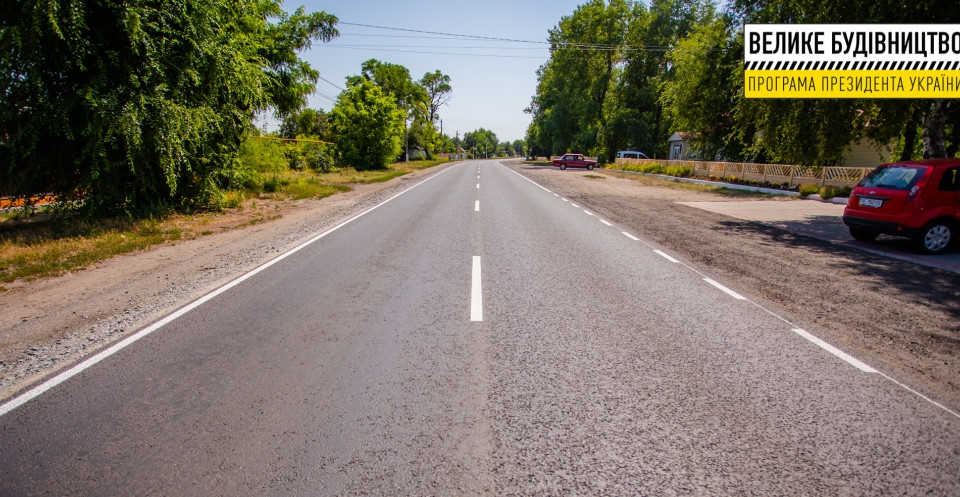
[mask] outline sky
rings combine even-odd
[[[407,67],[415,80],[438,69],[451,78],[452,93],[448,104],[438,110],[444,133],[452,137],[481,128],[492,130],[501,142],[523,139],[531,117],[524,113],[536,91],[536,70],[549,59],[548,30],[556,26],[562,17],[571,15],[584,0],[484,0],[465,2],[445,0],[402,1],[364,0],[286,0],[282,6],[290,12],[302,5],[309,12],[324,11],[338,17],[340,37],[328,43],[317,43],[299,55],[318,70],[322,78],[317,85],[317,92],[309,98],[308,107],[330,111],[348,76],[360,74],[361,63],[371,58]],[[483,37],[527,41],[535,43],[471,39],[464,36]],[[272,131],[278,126],[270,121],[267,128]],[[414,31],[426,31],[444,34],[429,34]]]

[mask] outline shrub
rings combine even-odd
[[[295,143],[291,142],[287,147],[285,153],[288,159],[289,168],[298,171],[309,169],[322,172],[329,172],[335,165],[334,152],[332,146],[320,143],[304,142]],[[311,136],[298,136],[298,139],[311,140],[315,140],[318,138]]]
[[[282,182],[278,176],[275,175],[263,182],[263,191],[267,193],[274,193],[279,191],[281,186],[282,186]]]
[[[820,188],[818,186],[810,184],[802,184],[799,188],[799,192],[801,197],[806,197],[812,194],[816,194],[820,192]]]
[[[287,163],[287,158],[284,153],[285,144],[280,142],[270,140],[254,136],[250,136],[241,142],[238,152],[239,160],[243,168],[258,172],[281,172],[286,169]]]
[[[686,177],[690,176],[692,171],[691,167],[687,166],[672,166],[664,168],[663,173],[664,174],[677,177]]]

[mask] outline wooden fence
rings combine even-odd
[[[843,186],[853,187],[874,169],[872,168],[848,167],[823,167],[765,164],[724,162],[714,162],[682,160],[632,159],[617,158],[615,163],[619,165],[641,164],[658,164],[665,167],[676,166],[691,167],[691,176],[726,178],[732,177],[744,180],[776,184],[788,184],[795,187],[804,184]]]

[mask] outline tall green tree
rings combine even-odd
[[[534,116],[527,136],[532,152],[546,155],[575,150],[611,158],[620,148],[638,148],[652,153],[664,146],[669,133],[659,96],[660,85],[671,76],[673,70],[666,57],[668,49],[703,19],[713,15],[713,3],[703,0],[654,0],[649,10],[644,3],[631,0],[594,0],[581,5],[570,17],[564,17],[550,33],[551,59],[538,70],[538,87],[528,112]]]
[[[146,1],[26,0],[1,4],[0,13],[0,182],[19,195],[52,191],[64,199],[83,198],[86,208],[101,212],[129,212],[166,206],[189,207],[206,205],[216,192],[213,186],[217,173],[229,166],[254,115],[272,108],[282,115],[298,110],[314,87],[317,73],[296,55],[316,40],[327,41],[337,35],[334,16],[322,12],[309,14],[300,9],[288,16],[276,0],[188,0]]]
[[[288,114],[282,121],[279,130],[282,137],[287,138],[295,138],[299,135],[304,135],[315,136],[322,140],[327,140],[328,136],[328,117],[322,109],[317,109],[305,108],[302,111]]]
[[[570,149],[591,153],[597,152],[599,131],[605,123],[604,105],[626,35],[627,25],[630,19],[630,4],[625,0],[593,0],[578,7],[572,15],[562,18],[556,27],[550,31],[551,59],[538,70],[538,87],[529,110],[536,124],[536,135],[531,137],[539,146],[557,154]]]
[[[348,83],[348,88],[339,95],[336,105],[330,112],[330,125],[342,163],[351,165],[360,170],[385,168],[402,150],[404,112],[397,107],[394,99],[384,93],[379,86],[368,80],[361,78]]]
[[[427,116],[430,123],[435,123],[439,107],[447,103],[449,100],[452,89],[450,76],[442,74],[440,70],[437,70],[432,73],[428,72],[420,79],[419,84],[425,89],[427,97],[426,101],[427,105]]]
[[[480,128],[480,129],[468,132],[464,136],[463,141],[461,146],[475,157],[488,157],[496,154],[499,143],[497,136],[493,131]]]
[[[423,118],[427,111],[427,93],[425,89],[413,80],[408,69],[404,66],[380,61],[376,59],[369,59],[361,65],[362,75],[349,78],[349,82],[355,82],[362,78],[373,82],[381,88],[383,92],[393,98],[398,108],[402,110],[404,114],[403,127],[404,125],[405,157],[409,158],[408,130],[410,122],[418,118]]]

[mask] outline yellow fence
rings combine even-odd
[[[691,176],[726,178],[734,177],[742,180],[786,184],[793,186],[804,184],[843,186],[853,187],[874,168],[844,167],[820,167],[766,164],[677,160],[639,159],[629,159],[617,158],[616,165],[647,164],[658,164],[665,167],[676,166],[691,167]]]

